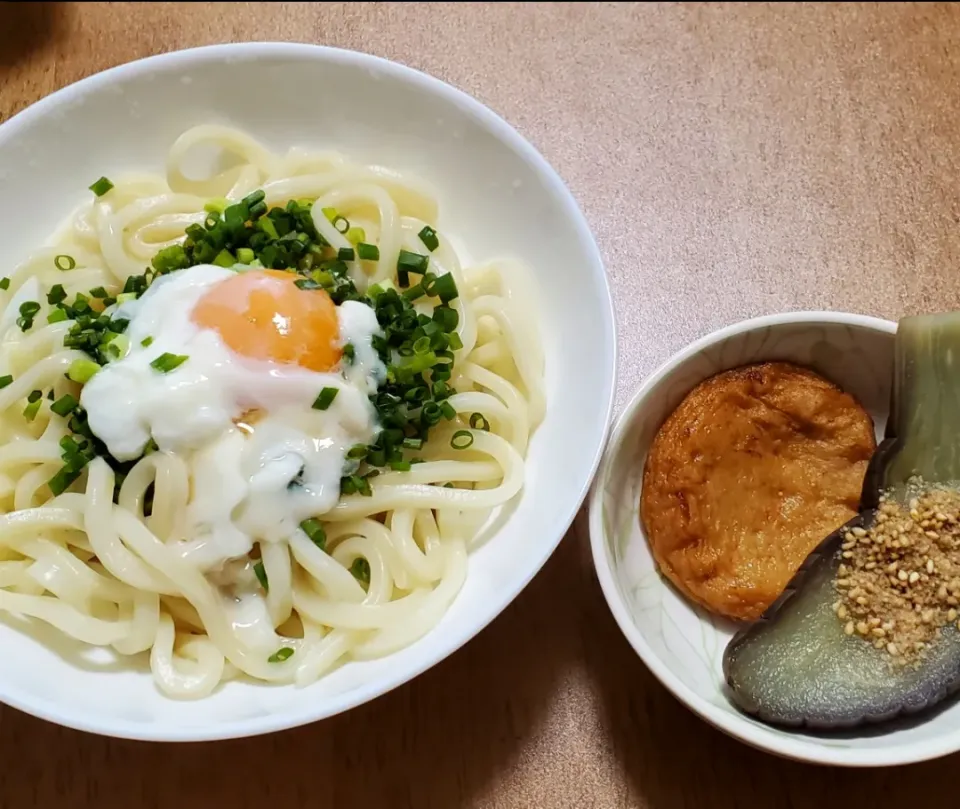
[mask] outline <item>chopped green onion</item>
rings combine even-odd
[[[137,294],[133,292],[128,293],[122,293],[116,296],[116,302],[121,305],[129,301],[137,300]]]
[[[54,284],[47,295],[47,302],[52,306],[58,305],[67,299],[67,294],[62,284]]]
[[[67,372],[68,378],[80,384],[85,384],[100,370],[100,366],[92,360],[78,359],[72,362]]]
[[[346,454],[346,459],[357,460],[361,460],[365,458],[368,452],[368,447],[364,444],[356,444],[350,448]]]
[[[327,410],[337,396],[339,389],[335,387],[324,387],[313,403],[312,408],[319,410]]]
[[[69,271],[75,269],[77,265],[76,261],[71,255],[62,254],[55,256],[54,263],[57,269],[61,271]]]
[[[423,445],[423,439],[419,438],[408,437],[403,439],[402,444],[403,448],[416,451],[422,449]]]
[[[213,214],[222,214],[229,205],[229,200],[222,197],[209,199],[204,205],[204,211]]]
[[[32,422],[35,418],[40,408],[43,399],[38,398],[38,399],[31,401],[26,407],[23,412],[23,414],[27,421]]]
[[[103,299],[108,297],[108,294],[105,288],[101,286],[89,290],[89,294],[90,296],[97,299]]]
[[[451,442],[451,447],[458,450],[467,449],[474,443],[474,438],[473,434],[466,430],[459,430],[452,435]]]
[[[129,339],[126,335],[107,332],[102,343],[103,351],[108,359],[113,360],[119,359],[123,357],[128,353],[130,344]]]
[[[269,217],[263,217],[257,220],[257,225],[271,240],[278,240],[280,237],[275,225]]]
[[[224,247],[216,256],[213,260],[212,264],[228,269],[236,265],[237,261],[236,257],[228,250]]]
[[[5,290],[9,289],[10,283],[10,277],[4,277],[0,279],[0,290]]]
[[[51,411],[62,417],[65,417],[75,410],[79,404],[78,400],[70,394],[65,394],[50,405]]]
[[[325,550],[326,536],[325,531],[320,521],[315,518],[310,518],[300,523],[300,527],[310,540],[321,550]]]
[[[61,307],[57,307],[50,312],[47,317],[47,322],[52,324],[53,323],[64,321],[68,319],[68,313]]]
[[[33,325],[35,315],[39,312],[41,307],[39,303],[35,301],[26,301],[20,305],[19,310],[20,316],[15,323],[25,332],[29,330]]]
[[[425,294],[425,290],[422,284],[418,283],[410,287],[403,292],[403,297],[412,302],[424,296]]]
[[[53,495],[56,496],[64,492],[80,475],[83,467],[75,468],[68,466],[64,466],[48,481],[48,485]]]
[[[249,248],[237,248],[237,261],[242,264],[251,264],[255,259],[255,254],[253,250]]]
[[[155,255],[151,263],[153,268],[160,273],[167,273],[180,269],[184,269],[190,266],[190,260],[183,246],[178,244],[174,244],[164,248]]]
[[[433,321],[438,324],[442,331],[449,333],[454,331],[459,323],[459,316],[457,310],[445,305],[435,307],[433,314]]]
[[[364,229],[358,226],[351,226],[348,230],[345,235],[348,241],[355,246],[358,245],[365,240],[366,236]]]
[[[88,187],[97,197],[101,197],[114,188],[114,185],[107,177],[103,176]]]
[[[397,461],[391,461],[389,465],[392,470],[395,471],[405,472],[410,470],[412,466],[410,462],[405,460],[401,460]]]
[[[482,431],[489,431],[490,425],[488,421],[481,413],[476,412],[471,415],[469,422],[471,429],[478,429]]]
[[[337,215],[332,222],[335,229],[342,234],[346,234],[350,228],[349,220],[342,216]]]
[[[266,591],[270,590],[266,572],[262,561],[258,561],[253,568],[255,574],[261,586]]]
[[[332,224],[338,216],[337,208],[331,207],[322,207],[321,211],[327,220]]]
[[[430,294],[439,298],[444,303],[448,303],[458,297],[458,292],[455,280],[452,274],[448,273],[437,277],[431,290],[429,290]]]
[[[165,352],[155,359],[150,363],[151,367],[162,373],[168,373],[180,366],[188,359],[188,355],[177,355]]]
[[[6,375],[0,376],[0,390],[12,384],[13,380],[13,375]]]
[[[379,260],[380,255],[379,247],[375,245],[361,242],[356,245],[356,250],[358,257],[362,260]]]
[[[338,260],[343,261],[353,261],[355,258],[355,250],[352,248],[339,248],[337,256]]]
[[[431,226],[426,226],[419,232],[418,236],[427,248],[432,252],[438,248],[439,242],[436,232]]]
[[[356,579],[365,585],[369,585],[370,581],[370,566],[368,561],[361,557],[357,557],[351,566],[350,571]]]
[[[353,344],[348,343],[343,347],[342,352],[342,357],[346,360],[348,364],[352,364],[355,358],[355,349]]]
[[[28,396],[27,400],[30,404],[38,401],[42,398],[43,394],[41,390],[34,389]]]
[[[429,262],[429,256],[416,253],[405,250],[400,250],[397,265],[398,273],[402,271],[422,274],[426,272]]]
[[[273,663],[284,662],[294,655],[295,650],[289,647],[282,647],[273,654],[268,657],[268,662]]]
[[[79,477],[82,472],[82,467],[77,469],[72,469],[68,466],[64,466],[48,481],[48,485],[53,495],[56,496],[62,493]]]
[[[153,336],[146,336],[141,342],[141,346],[145,348],[149,347],[153,342]]]

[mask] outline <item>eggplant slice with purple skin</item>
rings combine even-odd
[[[899,324],[896,338],[891,412],[885,438],[869,464],[862,491],[860,514],[840,530],[826,538],[805,561],[784,592],[757,622],[734,635],[724,653],[723,668],[731,699],[742,710],[770,724],[824,730],[849,728],[925,711],[960,688],[960,633],[953,625],[944,628],[919,665],[894,667],[887,653],[858,637],[845,635],[832,607],[837,598],[835,584],[844,534],[854,526],[869,527],[874,521],[881,491],[905,502],[908,480],[920,476],[926,484],[960,485],[960,313],[904,318]]]

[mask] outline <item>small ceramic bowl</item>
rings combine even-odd
[[[676,697],[714,726],[753,746],[793,759],[845,766],[895,765],[930,759],[960,750],[960,703],[955,702],[914,720],[840,733],[793,731],[768,726],[740,712],[727,698],[721,662],[725,646],[738,627],[735,623],[706,613],[682,596],[659,575],[638,515],[646,453],[661,424],[693,387],[716,373],[753,362],[783,360],[810,367],[854,395],[874,419],[878,437],[882,437],[888,415],[896,323],[850,314],[818,312],[770,316],[742,322],[710,334],[674,356],[644,383],[621,416],[609,444],[592,493],[590,523],[593,558],[606,599],[624,635],[652,672]]]

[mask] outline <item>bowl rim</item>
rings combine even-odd
[[[588,466],[582,470],[576,496],[556,505],[563,529],[545,543],[538,558],[516,585],[502,591],[492,605],[466,632],[443,640],[434,652],[399,672],[326,699],[319,708],[309,700],[279,713],[236,721],[224,727],[211,723],[198,727],[163,727],[102,718],[92,714],[65,716],[32,696],[10,695],[0,681],[0,700],[11,707],[56,724],[91,733],[135,740],[170,742],[212,741],[260,735],[310,724],[367,703],[409,681],[438,664],[466,644],[503,613],[547,562],[569,530],[588,494],[611,430],[617,386],[617,318],[609,279],[602,256],[591,229],[571,190],[542,154],[507,121],[478,99],[446,82],[414,68],[364,52],[306,43],[270,42],[235,42],[182,49],[137,59],[100,71],[48,94],[0,124],[0,149],[8,137],[74,100],[123,78],[140,76],[163,66],[201,66],[225,57],[282,58],[291,61],[318,61],[381,71],[393,77],[419,87],[467,113],[499,141],[511,149],[542,178],[547,194],[556,199],[583,245],[588,261],[584,270],[593,277],[601,304],[603,340],[608,347],[600,361],[606,362],[605,388],[596,392],[597,411],[603,420]]]
[[[785,758],[812,763],[848,767],[868,767],[901,765],[934,759],[960,750],[960,732],[950,737],[872,748],[837,748],[819,743],[816,739],[769,729],[744,716],[726,711],[705,700],[679,679],[652,649],[633,621],[617,583],[615,573],[606,551],[607,544],[601,516],[605,482],[609,479],[613,459],[629,428],[641,414],[650,394],[661,381],[702,350],[738,334],[771,326],[791,324],[817,324],[848,325],[893,335],[898,328],[895,322],[870,316],[833,311],[800,311],[756,317],[725,326],[698,339],[671,356],[643,381],[617,419],[592,488],[589,500],[589,531],[592,557],[604,597],[621,631],[633,649],[656,678],[674,697],[712,726],[753,747]]]

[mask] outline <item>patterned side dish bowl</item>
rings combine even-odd
[[[790,730],[769,726],[740,712],[728,698],[721,664],[726,644],[741,625],[706,613],[675,590],[658,572],[639,517],[643,473],[648,449],[662,423],[696,385],[717,373],[751,363],[780,360],[808,367],[852,394],[873,418],[878,440],[882,438],[889,409],[896,323],[845,313],[813,312],[769,316],[738,323],[706,336],[675,355],[645,381],[621,414],[596,480],[590,503],[590,531],[593,557],[603,592],[622,632],[646,665],[673,695],[715,727],[752,746],[792,759],[843,766],[878,766],[902,764],[934,758],[960,750],[960,706],[953,700],[920,717],[881,727],[826,733]]]

